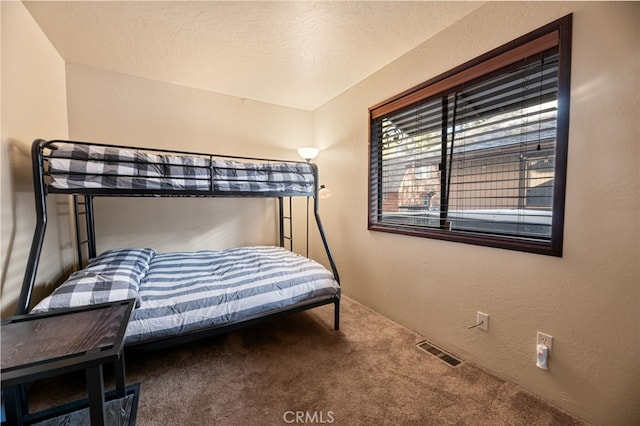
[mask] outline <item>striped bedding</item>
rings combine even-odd
[[[212,327],[234,323],[286,308],[301,302],[330,298],[340,294],[339,286],[329,271],[318,263],[279,247],[258,246],[236,248],[218,251],[179,252],[162,254],[153,252],[144,274],[138,281],[137,296],[139,303],[129,324],[125,340],[125,345],[133,345],[160,338],[165,338]],[[58,292],[66,287],[64,283],[50,296],[37,305],[32,312],[40,312],[61,307],[59,303],[53,303],[51,299],[57,297],[65,302],[74,299],[68,297],[69,289]],[[85,292],[93,290],[84,285],[79,291]],[[100,256],[88,266],[101,262]],[[108,259],[113,258],[113,251],[109,251]],[[84,296],[76,299],[86,301],[88,297]],[[150,249],[141,249],[146,256]],[[105,291],[102,287],[95,291]]]
[[[48,174],[51,179],[50,185],[59,189],[89,189],[162,190],[182,190],[221,193],[252,193],[285,192],[303,195],[314,194],[314,173],[311,164],[296,162],[246,162],[224,159],[216,159],[208,155],[160,153],[139,149],[127,149],[107,146],[68,142],[56,142],[48,158]]]

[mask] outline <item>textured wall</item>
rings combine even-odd
[[[299,159],[295,148],[311,144],[312,130],[311,113],[141,78],[69,64],[67,70],[70,138],[126,145],[258,157]],[[268,244],[275,242],[277,227],[275,201],[261,199],[143,199],[105,198],[96,201],[96,219],[98,251],[125,245],[152,247],[160,251],[207,249],[216,249],[241,245]]]
[[[64,67],[63,61],[29,14],[21,2],[2,2],[2,135],[0,161],[1,192],[2,306],[2,317],[14,315],[35,226],[34,202],[30,156],[31,142],[37,138],[67,137],[67,118]],[[68,206],[66,197],[50,197],[48,204],[50,215],[38,277],[39,287],[34,290],[34,300],[40,297],[67,272],[73,261],[73,253],[70,246]]]
[[[314,143],[324,151],[318,161],[333,195],[321,208],[338,264],[345,293],[470,361],[529,390],[579,416],[598,424],[638,424],[640,420],[640,370],[639,313],[640,259],[639,150],[640,6],[636,3],[562,3],[499,2],[487,4],[328,103],[314,111]],[[565,229],[564,258],[559,258],[397,235],[367,231],[368,108],[415,85],[573,11],[574,15],[571,113]],[[535,347],[537,330],[553,335],[555,339],[548,372],[535,368]],[[490,314],[490,332],[467,329],[475,320],[476,310]]]

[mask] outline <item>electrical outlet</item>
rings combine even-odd
[[[552,336],[538,331],[537,334],[537,344],[540,345],[544,345],[548,347],[550,353],[552,349],[553,340]]]
[[[477,317],[476,324],[480,324],[476,327],[479,329],[488,332],[489,319],[489,315],[485,313],[478,311],[477,313]]]

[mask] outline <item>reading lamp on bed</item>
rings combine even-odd
[[[331,192],[325,185],[321,184],[319,189],[319,193],[318,194],[320,199],[325,199],[331,197]]]
[[[301,147],[297,149],[297,151],[301,158],[310,163],[319,153],[319,148],[313,147]],[[307,197],[307,206],[306,240],[306,255],[308,258],[309,248],[309,197]],[[331,197],[331,192],[324,185],[320,185],[318,195],[320,199],[325,199]]]
[[[313,147],[301,147],[297,149],[297,151],[301,158],[310,163],[319,153],[319,148]],[[330,198],[331,194],[330,190],[324,185],[320,185],[319,192],[318,191],[319,198],[323,199]]]

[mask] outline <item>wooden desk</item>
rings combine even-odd
[[[80,369],[86,370],[86,375],[91,425],[105,425],[103,364],[112,363],[116,366],[116,396],[125,396],[125,380],[123,346],[126,329],[134,308],[135,300],[131,299],[79,308],[63,309],[41,314],[21,315],[1,320],[1,379],[8,425],[22,425],[28,410],[25,393],[21,391],[26,383]]]

